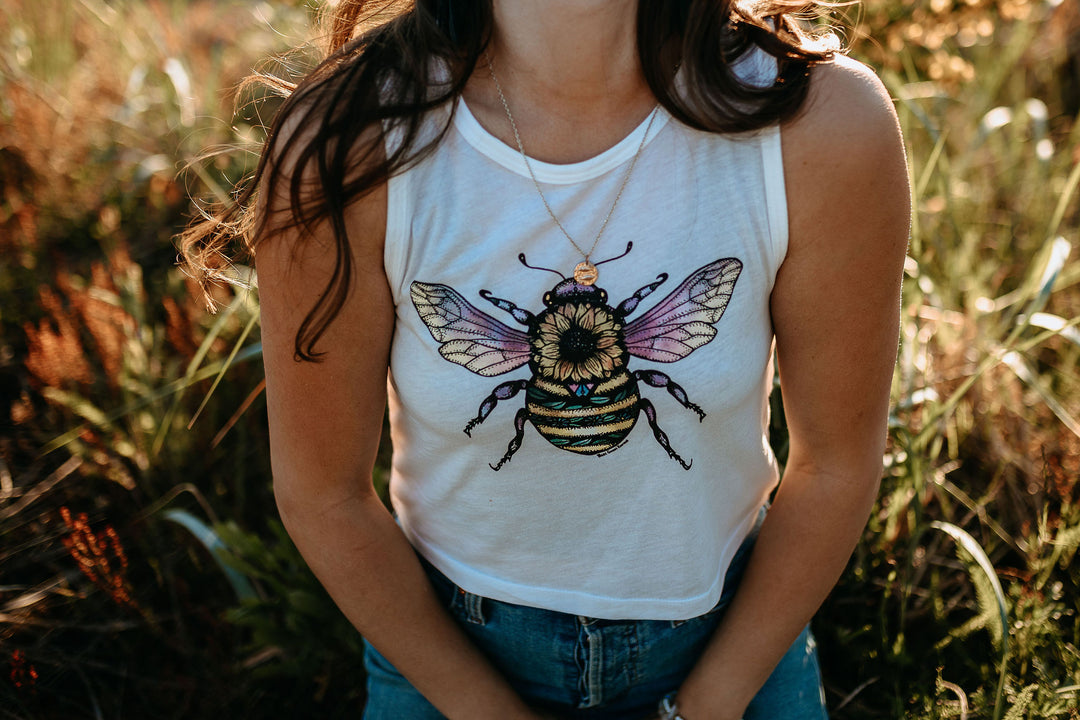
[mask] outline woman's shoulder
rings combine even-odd
[[[870,162],[880,154],[894,155],[900,138],[899,126],[892,99],[887,89],[871,68],[846,56],[837,54],[831,61],[813,66],[809,92],[802,110],[782,127],[787,164],[806,164],[832,166],[839,162],[859,164]]]
[[[873,245],[889,244],[883,238],[894,238],[897,245],[905,242],[910,213],[910,192],[904,145],[894,104],[883,83],[870,68],[847,57],[837,56],[833,61],[814,67],[809,95],[800,114],[781,128],[791,241],[788,250],[788,258],[816,247],[827,257],[845,251],[845,242],[862,251]]]

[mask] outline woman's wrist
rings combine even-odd
[[[680,713],[674,692],[663,698],[660,703],[658,710],[658,720],[686,720]]]
[[[693,694],[680,691],[678,695],[672,693],[661,700],[657,716],[658,720],[741,720],[742,716],[741,711],[732,712],[730,703],[719,708],[705,704],[699,703]]]

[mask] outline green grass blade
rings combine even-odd
[[[945,144],[948,133],[946,129],[938,138],[921,172],[915,187],[914,198],[917,199],[923,196],[941,157]]]
[[[208,353],[211,346],[223,330],[227,322],[244,302],[244,295],[238,294],[219,316],[210,329],[188,364],[185,373],[184,378],[190,385],[194,376]],[[173,401],[161,421],[151,447],[150,457],[156,457],[159,453],[175,416],[179,409],[186,386],[174,394]]]
[[[188,424],[189,429],[192,427],[208,403],[210,398],[220,383],[225,373],[231,365],[233,360],[243,345],[244,341],[259,319],[258,313],[254,313],[234,345],[233,349],[222,365],[220,371]]]
[[[1036,296],[1028,310],[1028,314],[1033,314],[1044,307],[1063,268],[1064,268],[1071,251],[1071,244],[1064,237],[1057,237],[1052,242],[1050,246],[1046,265],[1038,282],[1038,291]]]
[[[110,432],[116,430],[112,422],[118,418],[109,415],[81,395],[55,387],[44,387],[41,394],[47,399],[69,410],[83,419],[88,423],[102,430]],[[85,429],[85,424],[81,427]]]
[[[930,527],[941,531],[948,535],[971,556],[984,574],[993,590],[1001,624],[1001,668],[993,716],[993,720],[999,720],[1002,715],[1004,696],[1004,688],[1009,650],[1009,634],[1008,607],[1000,581],[989,557],[973,536],[955,524],[941,521],[932,521]]]
[[[162,514],[164,518],[187,529],[209,552],[229,582],[240,601],[258,598],[257,594],[249,579],[223,560],[222,554],[228,552],[228,548],[218,535],[208,526],[189,512],[178,509],[169,509]]]
[[[1067,320],[1059,316],[1043,312],[1037,312],[1025,320],[1030,326],[1052,331],[1053,333],[1062,337],[1080,347],[1080,331],[1076,326],[1080,321],[1080,317]]]
[[[1067,180],[1050,221],[1046,235],[1047,239],[1057,236],[1059,229],[1069,205],[1080,183],[1080,163],[1077,163],[1072,170]]]

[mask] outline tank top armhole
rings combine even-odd
[[[762,153],[763,175],[769,232],[773,257],[773,273],[777,272],[786,255],[789,239],[786,191],[780,125],[767,128],[762,139]]]
[[[409,185],[411,173],[407,170],[393,174],[387,181],[387,208],[383,258],[385,272],[396,304],[400,303],[402,296],[402,284],[405,273],[411,234],[409,230],[411,214]],[[400,141],[400,133],[392,129],[387,135],[387,153]]]

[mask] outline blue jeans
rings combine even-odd
[[[506,603],[474,595],[460,588],[428,563],[422,561],[438,596],[452,616],[527,702],[568,719],[629,720],[654,718],[661,698],[677,689],[693,667],[733,597],[756,536],[757,527],[739,549],[726,574],[723,594],[716,606],[706,614],[684,621],[616,621],[591,618]],[[824,699],[814,641],[807,626],[793,644],[745,712],[744,720],[827,720]],[[363,720],[443,720],[443,716],[374,648],[366,643],[367,701]]]

